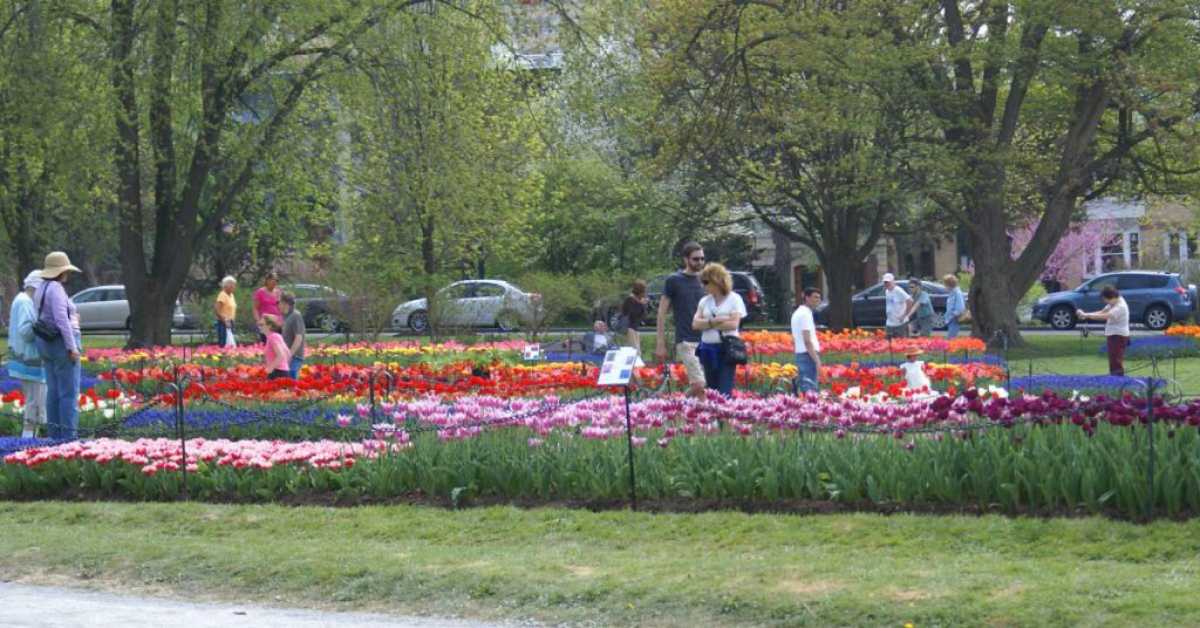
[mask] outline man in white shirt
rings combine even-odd
[[[1106,304],[1102,310],[1096,312],[1088,313],[1078,309],[1076,313],[1078,318],[1105,321],[1105,332],[1109,362],[1110,375],[1123,376],[1124,372],[1123,360],[1126,349],[1129,343],[1130,332],[1129,325],[1129,309],[1125,300],[1114,286],[1105,286],[1101,291],[1100,296]]]
[[[907,291],[897,285],[893,273],[886,273],[883,277],[886,314],[887,337],[906,337],[908,333],[908,327],[906,317],[912,298]]]
[[[813,313],[813,308],[819,307],[822,297],[820,290],[811,287],[804,290],[803,302],[794,312],[791,318],[791,328],[794,342],[797,370],[797,388],[800,393],[817,392],[821,366],[820,349]]]

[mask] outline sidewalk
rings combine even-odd
[[[343,626],[358,628],[492,628],[511,627],[517,624],[498,624],[456,620],[375,614],[326,612],[266,607],[246,604],[201,604],[163,599],[105,593],[58,587],[22,585],[0,582],[0,625],[9,628],[76,627],[185,626],[189,628],[268,627],[309,628]]]

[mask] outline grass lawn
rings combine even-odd
[[[308,507],[43,502],[0,504],[0,571],[7,580],[89,582],[101,588],[315,607],[615,624],[710,626],[744,624],[805,625],[1192,625],[1199,625],[1200,522],[1137,525],[1098,519],[1036,520],[995,517],[842,515],[804,516],[721,513],[674,515],[544,509],[491,508],[450,511],[404,505],[337,509]]]

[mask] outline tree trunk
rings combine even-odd
[[[985,341],[992,350],[1023,345],[1016,312],[1016,305],[1032,283],[1032,279],[1021,277],[1011,256],[1011,244],[1007,233],[1008,221],[1004,210],[1003,191],[1004,172],[998,168],[992,172],[987,184],[977,186],[975,207],[971,214],[975,228],[968,229],[977,280],[972,282],[968,301],[972,315],[974,336]]]
[[[776,320],[780,322],[788,321],[795,306],[794,281],[792,275],[793,261],[791,247],[791,241],[787,234],[777,229],[770,229],[774,248],[774,261],[773,268],[776,279],[776,291],[777,297]]]
[[[860,273],[861,263],[855,264],[850,262],[853,258],[853,254],[838,255],[836,251],[829,255],[822,257],[822,263],[828,284],[826,298],[828,302],[828,310],[827,323],[832,330],[842,330],[853,326],[852,305],[852,297],[853,285]]]
[[[174,292],[157,288],[153,291],[138,295],[127,292],[130,301],[137,299],[141,307],[131,309],[131,332],[126,348],[145,348],[170,345],[172,341],[172,327],[175,303]],[[148,286],[155,285],[148,282]]]
[[[995,260],[987,261],[983,258],[975,256],[976,275],[980,280],[972,282],[968,302],[971,310],[973,335],[986,342],[991,350],[997,351],[1025,344],[1020,334],[1016,310],[1020,297],[1015,295],[1014,278],[1006,272],[992,268]]]

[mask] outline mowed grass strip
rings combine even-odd
[[[219,598],[326,608],[407,612],[606,625],[943,625],[1199,625],[1200,522],[1161,522],[1143,526],[1100,519],[1053,520],[970,517],[847,515],[801,516],[724,513],[665,515],[549,509],[482,508],[456,511],[404,506],[339,509],[309,507],[42,502],[0,504],[0,573],[7,579],[99,582],[103,587],[164,592],[191,598]]]

